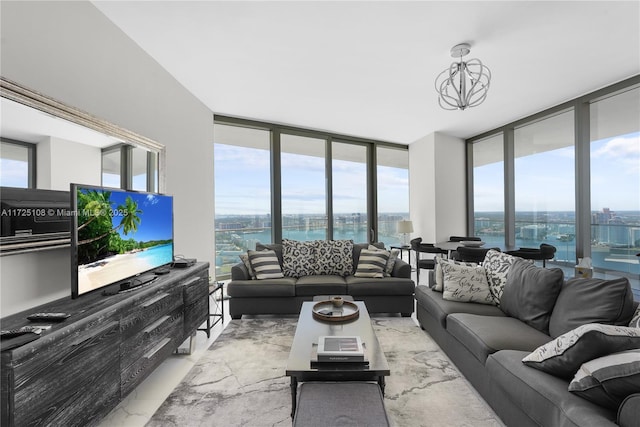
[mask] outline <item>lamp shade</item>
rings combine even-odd
[[[408,220],[400,220],[402,221],[398,221],[397,228],[397,232],[400,233],[411,233],[413,232],[413,228],[412,221]]]

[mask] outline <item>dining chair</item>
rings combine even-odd
[[[447,251],[436,247],[431,243],[422,243],[422,238],[418,237],[411,240],[410,242],[411,248],[415,251],[417,284],[419,285],[419,279],[420,269],[425,269],[434,270],[436,262],[435,258],[447,253]],[[433,255],[429,258],[421,258],[421,253]]]
[[[470,247],[462,246],[457,248],[455,252],[452,255],[453,259],[457,261],[468,262],[474,262],[480,264],[484,261],[487,252],[492,249],[499,251],[501,250],[498,248],[486,248]]]
[[[511,255],[526,259],[533,260],[541,260],[543,267],[546,267],[546,260],[550,260],[554,258],[556,251],[557,250],[555,246],[543,243],[542,243],[539,248],[532,248],[522,247],[516,250],[505,252]]]

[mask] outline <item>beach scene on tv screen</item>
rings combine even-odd
[[[173,261],[172,197],[161,195],[79,187],[77,191],[77,223],[78,290],[80,294],[117,282]]]

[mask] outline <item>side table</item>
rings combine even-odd
[[[224,282],[216,282],[209,285],[208,310],[209,314],[206,320],[206,327],[204,328],[196,329],[199,331],[204,331],[209,339],[210,337],[210,331],[217,323],[221,322],[224,324]],[[216,292],[219,292],[219,301],[215,297]],[[211,302],[213,299],[213,313],[211,310]]]

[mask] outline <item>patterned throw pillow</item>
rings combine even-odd
[[[475,267],[479,265],[477,263],[456,261],[451,259],[447,259],[437,256],[435,259],[436,264],[435,269],[435,279],[433,284],[432,282],[432,290],[439,292],[443,292],[444,286],[444,277],[442,269],[442,263],[447,263],[451,264],[462,265],[470,267]]]
[[[492,249],[488,251],[482,264],[486,271],[490,290],[495,304],[499,306],[503,291],[507,281],[507,274],[511,266],[517,258],[517,257],[498,251]]]
[[[443,280],[444,284],[443,299],[448,300],[464,302],[469,302],[494,305],[494,304],[487,280],[485,269],[480,266],[468,266],[456,264],[442,263],[441,267],[443,271]]]
[[[382,250],[377,250],[361,249],[357,270],[353,276],[359,277],[376,278],[380,278],[384,277],[384,273],[389,256],[389,252]]]
[[[395,263],[398,258],[400,253],[400,249],[392,249],[390,252],[385,250],[386,249],[379,248],[373,245],[369,245],[368,248],[370,250],[381,250],[389,253],[388,261],[385,267],[384,277],[389,277],[394,269]]]
[[[316,274],[336,275],[345,276],[353,274],[353,240],[317,240],[313,242],[315,246]]]
[[[284,277],[276,254],[274,250],[258,251],[249,250],[248,253],[249,261],[252,268],[256,275],[256,279],[267,279],[280,278]]]
[[[582,365],[569,385],[568,390],[601,406],[607,407],[616,411],[626,397],[640,390],[640,349],[627,351],[616,353],[588,361]]]
[[[298,241],[287,239],[282,239],[283,257],[283,265],[282,267],[284,275],[288,277],[299,277],[312,275],[316,274],[316,253],[314,241]]]
[[[522,360],[526,365],[563,378],[569,378],[574,375],[582,364],[590,360],[610,354],[627,350],[640,348],[640,329],[594,323],[590,323],[574,329],[539,347]]]
[[[632,320],[630,321],[629,326],[630,327],[640,328],[640,304],[636,309],[636,310],[633,316],[632,315]]]
[[[249,274],[250,279],[256,279],[256,277],[255,273],[252,268],[249,259],[248,254],[240,254],[239,257],[247,269]]]

